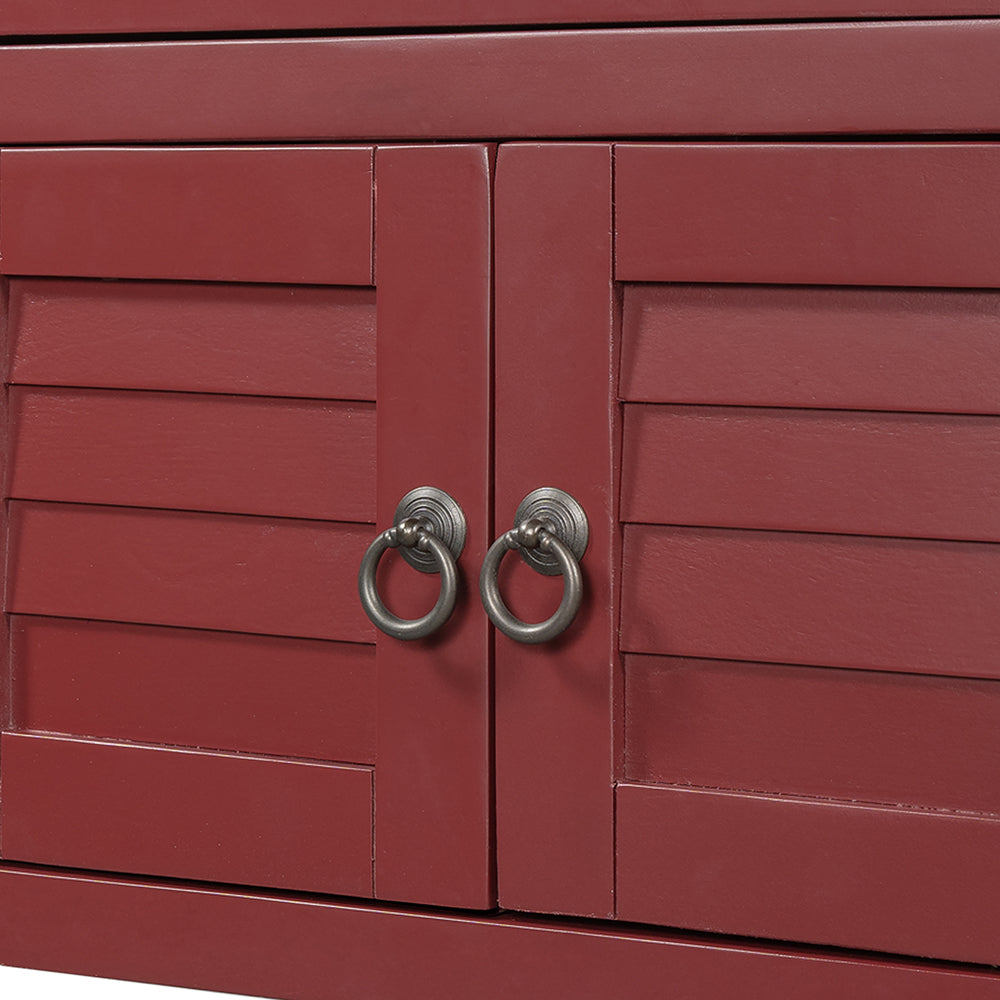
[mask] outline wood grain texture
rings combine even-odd
[[[462,507],[469,532],[458,565],[461,584],[456,610],[445,626],[426,640],[405,643],[380,634],[377,639],[378,713],[378,778],[376,822],[376,895],[381,898],[486,909],[496,904],[492,835],[491,668],[489,626],[476,598],[475,580],[488,545],[491,490],[492,150],[483,146],[381,148],[377,149],[378,407],[377,509],[379,527],[390,526],[399,500],[413,488],[428,484],[446,491]],[[413,619],[426,613],[437,598],[440,576],[416,573],[395,554],[382,560],[379,590],[396,615]]]
[[[10,637],[9,632],[10,621],[8,614],[1,614],[0,619],[0,649],[8,650],[8,658],[0,669],[0,730],[10,725],[11,709],[11,672],[9,666]],[[2,464],[2,496],[6,497],[9,477],[9,422],[8,418],[9,392],[4,390],[0,395],[0,425],[3,429],[2,441],[0,441],[0,460]],[[9,345],[9,282],[0,277],[0,344]],[[6,561],[9,538],[9,504],[5,502],[0,505],[0,536],[3,540],[4,557]],[[6,611],[6,596],[3,604]],[[5,572],[5,591],[6,595],[6,576]]]
[[[3,151],[0,155],[4,184],[0,196],[2,270],[4,274],[370,285],[372,272],[372,152],[370,148],[292,147],[248,147],[236,149],[190,148],[101,148]]]
[[[307,521],[58,504],[13,502],[11,507],[11,541],[8,590],[9,610],[16,613],[85,618],[350,641],[372,641],[374,630],[361,610],[356,593],[357,566],[371,538],[371,527]]]
[[[177,393],[14,388],[11,393],[12,457],[10,496],[25,499],[170,508],[360,522],[375,521],[375,407],[371,404],[271,399]]]
[[[647,928],[625,929],[604,923],[556,921],[509,915],[471,916],[399,907],[388,909],[361,903],[164,884],[146,880],[87,875],[8,865],[0,867],[0,960],[15,965],[303,1000],[330,1000],[331,995],[399,1000],[433,1000],[473,995],[482,1000],[506,1000],[520,993],[549,1000],[662,1000],[665,984],[694,1000],[736,996],[749,1000],[772,1000],[776,996],[836,1000],[846,997],[905,997],[909,1000],[992,1000],[1000,995],[1000,977],[996,972],[897,959],[689,936]]]
[[[751,9],[732,0],[626,0],[491,0],[425,0],[417,9],[408,0],[385,0],[377,4],[355,0],[216,0],[208,7],[196,0],[182,0],[136,8],[125,0],[84,0],[67,9],[56,0],[8,0],[0,17],[0,32],[7,34],[32,34],[120,32],[196,32],[515,24],[539,24],[624,21],[719,20],[803,18],[866,16],[955,16],[1000,13],[996,0],[968,0],[960,4],[931,0],[880,0],[876,3],[853,0],[756,0]]]
[[[368,764],[375,761],[375,656],[371,646],[149,626],[16,616],[12,628],[13,729],[43,731],[136,742],[195,747]]]
[[[590,544],[582,561],[585,600],[574,624],[557,640],[533,647],[496,635],[498,858],[501,905],[509,908],[600,917],[614,913],[612,783],[619,750],[614,728],[619,662],[615,645],[619,555],[617,512],[618,429],[614,399],[616,353],[612,339],[617,307],[611,278],[611,151],[607,145],[513,144],[500,148],[497,172],[496,502],[495,537],[509,529],[520,500],[536,488],[554,486],[571,493],[588,513]],[[541,621],[553,613],[562,594],[562,579],[540,577],[512,553],[501,565],[500,589],[511,610],[525,621]]]
[[[1000,794],[992,777],[1000,766],[1000,685],[987,681],[861,671],[646,656],[626,657],[626,775],[629,781],[666,783],[1000,814]]]
[[[1000,296],[990,292],[932,289],[914,289],[672,285],[626,285],[624,295],[621,396],[632,401],[934,412],[1000,413]]]
[[[375,397],[375,291],[368,288],[271,285],[240,285],[44,279],[14,279],[10,282],[11,340],[11,381],[16,383],[247,394],[372,401]]]
[[[791,144],[621,145],[616,150],[616,277],[631,281],[730,282],[867,285],[1000,286],[1000,233],[992,221],[1000,205],[1000,144]]]
[[[372,896],[372,776],[370,769],[276,759],[20,734],[2,735],[4,802],[0,838],[4,858],[63,866]]]
[[[963,815],[623,784],[617,789],[619,917],[644,922],[995,964],[999,952],[995,930],[1000,916],[1000,869],[996,851],[1000,821]]]
[[[0,72],[6,83],[0,111],[0,142],[8,143],[269,140],[370,139],[401,140],[694,135],[856,134],[996,131],[1000,125],[1000,66],[996,58],[1000,22],[954,20],[931,22],[656,28],[626,30],[544,31],[245,41],[178,42],[36,47],[13,46],[0,50]]]
[[[795,663],[981,677],[997,677],[995,650],[1000,639],[1000,562],[996,546],[982,543],[926,541],[753,531],[632,526],[625,533],[621,641],[623,650],[686,656]]]
[[[638,522],[912,537],[1000,541],[1000,421],[990,417],[868,413],[754,408],[634,405],[626,406],[622,488],[622,520]]]

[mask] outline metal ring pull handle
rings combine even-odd
[[[444,625],[455,609],[458,587],[457,560],[464,546],[466,528],[464,516],[456,502],[447,494],[432,487],[422,487],[407,494],[397,508],[394,525],[377,536],[367,550],[361,561],[358,580],[359,596],[366,615],[385,634],[400,640],[412,640],[426,637]],[[390,612],[377,592],[376,573],[380,559],[389,548],[398,548],[405,560],[421,572],[441,573],[440,593],[434,607],[425,615],[416,619],[403,619]]]
[[[480,595],[486,611],[493,624],[508,637],[526,644],[537,644],[551,640],[566,630],[573,621],[582,602],[583,584],[579,563],[587,546],[589,527],[585,513],[574,498],[558,489],[543,488],[528,495],[519,506],[515,516],[516,526],[498,538],[488,550],[480,576]],[[504,602],[499,590],[498,575],[500,564],[507,552],[515,549],[536,570],[546,575],[562,574],[564,582],[563,597],[557,610],[550,618],[538,623],[526,623],[512,614]]]

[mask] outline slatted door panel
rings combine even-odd
[[[393,407],[376,407],[377,354],[394,338],[392,323],[378,325],[372,261],[374,149],[314,148],[3,151],[0,248],[9,282],[11,459],[8,606],[14,624],[11,714],[3,748],[4,795],[0,847],[8,859],[372,896],[377,683],[375,633],[356,600],[356,566],[374,534],[379,484],[376,439]],[[465,870],[462,890],[478,901],[484,889]],[[401,285],[388,268],[382,292],[391,303]],[[400,196],[417,195],[405,160]]]
[[[994,793],[1000,702],[997,659],[1000,615],[1000,297],[989,291],[904,286],[1000,286],[993,236],[981,228],[1000,203],[1000,148],[988,145],[618,147],[616,154],[616,269],[623,288],[621,393],[624,403],[622,469],[623,568],[621,646],[625,656],[625,758],[617,795],[618,914],[622,919],[995,963],[1000,805]]]

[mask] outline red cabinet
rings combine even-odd
[[[0,112],[0,268],[8,344],[7,599],[10,658],[0,758],[0,961],[280,996],[663,996],[966,996],[997,996],[1000,805],[996,790],[1000,455],[999,146],[973,134],[999,122],[995,19],[818,24],[18,45],[0,51],[12,87]],[[563,636],[534,646],[493,633],[475,588],[487,550],[528,493],[546,485],[570,492],[589,517],[582,610]],[[408,491],[427,484],[449,492],[468,524],[455,614],[432,638],[404,643],[375,631],[356,598],[360,557]],[[534,622],[552,613],[563,585],[508,555],[498,584],[513,613]],[[434,602],[438,584],[389,554],[377,582],[393,612],[416,617]],[[317,27],[303,3],[300,22],[184,21],[191,31]],[[14,13],[19,32],[84,30],[39,6]],[[427,8],[425,23],[477,23],[473,4],[460,16]],[[384,7],[357,25],[417,26]],[[92,23],[124,31],[123,15],[104,4]],[[128,30],[176,31],[156,18]]]

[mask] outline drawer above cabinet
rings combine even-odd
[[[275,32],[306,29],[330,31],[377,28],[438,28],[476,26],[518,26],[759,20],[788,20],[859,17],[925,17],[990,15],[1000,13],[996,0],[964,0],[960,3],[937,0],[756,0],[742,3],[732,0],[425,0],[417,5],[410,0],[290,0],[215,0],[209,5],[196,0],[151,3],[140,8],[124,0],[87,0],[73,4],[71,10],[59,0],[8,0],[0,14],[0,34],[19,35],[142,33]]]

